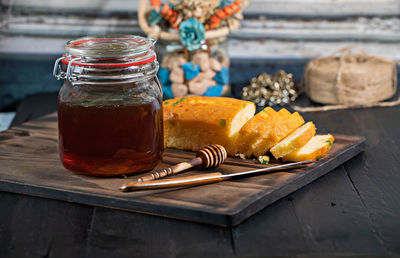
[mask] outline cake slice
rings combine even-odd
[[[309,142],[302,147],[288,154],[283,157],[283,161],[295,161],[293,162],[299,161],[314,160],[318,160],[325,156],[329,151],[334,141],[334,137],[329,134],[327,135],[319,135],[313,136]]]
[[[250,157],[252,153],[251,150],[251,146],[261,137],[267,133],[273,124],[275,119],[278,114],[276,111],[269,107],[267,107],[258,113],[253,117],[240,129],[236,144],[237,148],[236,153],[241,153],[246,155],[244,156]]]
[[[250,134],[252,133],[250,130],[253,130],[253,132],[257,132],[257,136],[247,143],[247,147],[244,152],[243,149],[241,152],[247,157],[255,156],[254,152],[259,149],[258,153],[263,153],[256,156],[257,157],[263,154],[268,151],[264,149],[265,141],[267,141],[270,134],[273,129],[275,124],[279,122],[285,117],[287,117],[291,115],[289,111],[284,108],[275,113],[275,115],[269,115],[268,120],[264,121],[259,121],[255,120],[252,122],[260,122],[258,123],[254,123],[254,126],[249,127],[247,133]],[[247,122],[246,124],[243,126],[247,126]],[[266,118],[266,116],[263,117]]]
[[[256,157],[260,156],[264,154],[280,141],[304,123],[304,118],[296,112],[291,114],[285,109],[283,109],[278,112],[279,115],[274,122],[272,127],[268,131],[265,135],[258,139],[256,143],[252,145],[252,149],[251,150],[252,154]]]
[[[315,135],[316,129],[315,125],[311,122],[309,122],[305,124],[298,128],[277,144],[270,149],[271,154],[277,159],[282,157],[302,147],[303,146]]]
[[[291,114],[287,109],[283,108],[278,111],[280,112],[278,112],[281,117],[283,117],[291,115]]]
[[[219,144],[224,146],[229,156],[234,156],[237,149],[235,145],[238,132],[247,121],[254,116],[255,111],[255,107],[254,103],[233,98],[219,97],[212,97],[193,96],[173,99],[163,101],[164,133],[164,143],[165,147],[196,151],[205,146],[211,144]]]

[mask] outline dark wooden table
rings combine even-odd
[[[308,113],[303,113],[304,119],[314,121],[320,133],[330,132],[361,135],[366,138],[366,147],[365,151],[316,181],[269,206],[245,221],[237,227],[227,228],[165,218],[154,216],[23,195],[6,192],[1,192],[0,205],[0,257],[224,257],[294,256],[298,255],[322,257],[339,255],[348,256],[363,255],[368,256],[400,254],[400,136],[400,107],[392,107]],[[55,110],[56,106],[55,93],[27,98],[21,105],[14,121],[15,125]]]

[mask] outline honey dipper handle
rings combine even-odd
[[[178,164],[165,169],[159,170],[143,176],[138,179],[137,181],[138,183],[143,182],[155,180],[171,175],[174,175],[184,171],[193,167],[198,166],[202,164],[202,158],[201,160],[200,156],[189,161],[180,163]]]

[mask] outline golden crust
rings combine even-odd
[[[202,147],[211,144],[220,144],[225,147],[229,155],[234,155],[236,150],[235,143],[240,128],[254,115],[255,109],[255,105],[251,102],[231,98],[219,97],[210,97],[190,96],[192,97],[177,98],[164,101],[163,105],[164,123],[164,142],[167,147],[197,151]]]
[[[170,99],[163,102],[164,120],[177,119],[181,121],[195,122],[211,124],[218,123],[220,119],[225,119],[229,124],[239,111],[240,111],[248,105],[254,106],[254,103],[237,99],[224,97],[213,97],[193,96],[186,97]],[[225,128],[229,129],[229,126]]]
[[[292,114],[292,115],[284,117],[274,125],[274,129],[271,133],[272,145],[273,146],[293,131],[299,127],[304,123],[304,120],[302,116],[297,112],[296,112]]]
[[[276,111],[269,107],[267,107],[253,117],[243,126],[239,132],[238,140],[237,145],[238,148],[237,153],[250,154],[247,156],[251,156],[251,147],[254,142],[261,137],[266,134],[273,125],[275,118],[278,114]]]
[[[257,157],[267,152],[269,150],[265,148],[265,142],[268,141],[270,133],[273,129],[275,124],[282,120],[283,118],[291,115],[290,112],[283,108],[278,112],[273,113],[271,108],[265,108],[268,109],[264,115],[258,119],[256,119],[252,122],[259,122],[258,127],[256,123],[250,128],[255,131],[256,137],[252,137],[250,141],[244,143],[245,147],[242,147],[239,152],[243,154],[247,157],[253,156]],[[248,134],[253,134],[250,130],[245,132]],[[245,133],[240,136],[246,135]]]
[[[270,130],[268,134],[264,135],[257,145],[252,150],[253,155],[257,157],[262,155],[266,153],[269,149],[277,144],[281,140],[303,124],[304,120],[301,115],[296,112],[292,114],[288,115],[287,114],[288,111],[286,109],[282,109],[281,115],[274,124]]]
[[[240,133],[242,135],[253,135],[256,137],[261,135],[272,125],[271,120],[272,122],[273,118],[277,113],[276,111],[269,107],[267,107],[253,117],[241,128]]]
[[[287,109],[283,108],[281,109],[280,109],[278,113],[279,113],[281,117],[292,115],[291,114]]]

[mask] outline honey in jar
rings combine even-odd
[[[67,53],[56,64],[55,75],[65,79],[64,84],[60,91],[58,104],[59,142],[60,157],[63,164],[69,170],[90,175],[101,176],[113,176],[144,172],[152,169],[161,161],[163,153],[162,94],[156,75],[158,66],[152,46],[153,41],[136,36],[87,37],[68,42],[66,46]],[[61,60],[62,65],[58,66]]]

